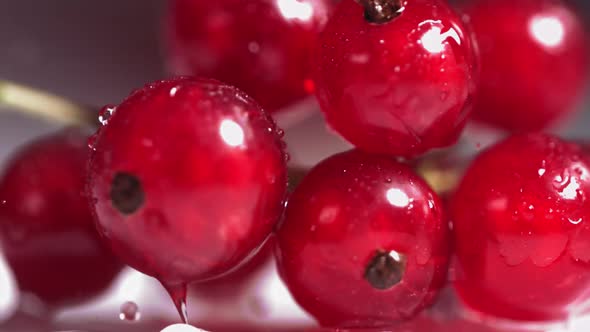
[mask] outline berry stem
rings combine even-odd
[[[65,125],[71,125],[84,127],[89,126],[95,127],[98,125],[96,113],[89,108],[66,99],[41,90],[22,85],[6,80],[0,80],[0,106],[7,106],[5,107],[0,107],[0,111],[8,109],[13,109],[33,117],[38,118]]]
[[[402,281],[406,266],[406,260],[405,256],[394,251],[388,252],[378,250],[373,258],[368,264],[365,271],[365,278],[375,289],[386,290],[396,285]]]
[[[461,178],[461,170],[458,168],[441,168],[428,161],[424,161],[416,168],[416,172],[428,183],[433,190],[439,194],[443,194],[451,192],[456,188]]]
[[[368,22],[376,24],[384,24],[391,21],[395,18],[400,15],[404,8],[402,0],[356,0],[359,4],[363,6],[365,10],[365,18]]]

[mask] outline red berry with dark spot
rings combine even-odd
[[[474,117],[488,124],[511,131],[521,131],[538,130],[554,125],[556,121],[573,111],[586,84],[590,55],[587,45],[588,40],[580,19],[562,1],[554,0],[481,0],[468,2],[465,13],[471,24],[478,42],[481,56],[481,75],[479,92],[474,113]]]
[[[86,164],[88,155],[87,136],[77,130],[71,129],[38,139],[20,150],[8,164],[0,180],[0,237],[4,254],[22,291],[33,293],[50,306],[61,305],[81,301],[106,289],[120,270],[121,266],[107,248],[103,247],[95,228],[89,207],[84,193]]]
[[[475,58],[470,39],[466,34],[460,20],[445,1],[433,0],[358,0],[343,0],[337,7],[334,14],[321,35],[314,75],[317,95],[328,124],[352,144],[366,151],[409,156],[420,154],[433,148],[448,146],[456,142],[466,122],[475,88],[474,70]]]
[[[193,0],[172,0],[169,6],[168,29],[168,45],[170,62],[173,71],[180,74],[190,74],[214,78],[234,85],[248,93],[267,110],[276,111],[307,96],[310,76],[310,55],[316,43],[320,30],[324,27],[333,4],[333,0],[233,0],[211,1]]]
[[[323,325],[343,327],[366,327],[383,326],[411,317],[432,303],[446,279],[449,250],[448,229],[439,198],[426,183],[407,166],[391,158],[353,150],[328,158],[313,168],[296,189],[289,201],[284,222],[278,230],[278,246],[277,255],[279,272],[297,302]]]
[[[133,267],[160,280],[166,285],[183,285],[192,281],[202,281],[219,276],[235,268],[259,248],[272,230],[283,210],[286,188],[286,158],[279,132],[271,118],[249,97],[233,87],[211,80],[182,78],[150,84],[134,93],[118,106],[109,110],[109,119],[103,118],[104,125],[97,133],[90,162],[88,189],[99,228],[116,254]]]
[[[530,321],[567,319],[578,304],[588,300],[587,295],[590,288],[590,159],[580,147],[551,136],[542,134],[529,134],[511,137],[484,152],[474,160],[457,190],[452,202],[459,278],[456,287],[461,298],[473,310],[489,315],[516,320]]]

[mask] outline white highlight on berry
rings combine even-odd
[[[232,120],[226,119],[221,122],[219,129],[220,135],[227,145],[234,147],[238,147],[244,143],[244,137],[245,137],[243,128],[239,124]]]
[[[287,19],[297,19],[307,21],[313,16],[313,8],[311,4],[306,2],[302,2],[298,0],[277,0],[277,5],[282,16]]]
[[[389,203],[394,206],[402,208],[408,206],[410,202],[410,200],[407,194],[401,190],[397,188],[392,188],[386,191],[386,197]]]
[[[563,41],[565,34],[565,29],[561,20],[553,16],[534,16],[529,23],[529,31],[533,38],[539,43],[544,46],[552,48],[559,46]]]
[[[445,48],[448,38],[452,39],[459,45],[461,45],[461,39],[459,35],[455,29],[451,27],[448,31],[442,32],[442,29],[439,25],[442,23],[439,21],[428,20],[421,23],[420,26],[428,23],[433,25],[429,30],[425,32],[418,42],[427,51],[434,54],[443,52]]]

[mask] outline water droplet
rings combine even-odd
[[[291,159],[291,155],[289,153],[285,152],[284,154],[284,158],[285,162],[289,162]]]
[[[277,135],[282,138],[285,136],[285,132],[284,130],[279,128],[279,129],[276,130]]]
[[[95,144],[96,146],[97,137],[96,133],[95,135],[90,136],[87,141],[88,147],[90,149],[93,151],[96,151]]]
[[[188,315],[186,302],[187,288],[187,284],[181,284],[169,285],[161,281],[162,284],[165,288],[169,294],[178,312],[181,319],[184,324],[188,324]]]
[[[121,305],[120,310],[119,319],[125,321],[138,321],[141,317],[141,313],[139,312],[139,308],[137,304],[136,303],[131,301],[127,301]]]
[[[99,121],[103,126],[107,124],[109,120],[116,111],[116,107],[112,105],[107,105],[100,110],[98,119]]]
[[[395,66],[394,68],[394,72],[397,73],[399,73],[401,70],[400,66]]]
[[[180,88],[178,87],[173,87],[172,89],[171,87],[170,93],[170,97],[174,97]]]
[[[260,50],[260,44],[254,41],[248,43],[248,50],[253,54],[257,54]]]
[[[544,168],[540,168],[538,171],[538,175],[541,176],[543,176],[545,174],[546,170]]]

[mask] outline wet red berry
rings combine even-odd
[[[244,264],[239,267],[228,274],[215,279],[190,285],[189,293],[196,298],[217,300],[218,299],[235,299],[239,300],[239,294],[247,291],[253,279],[262,272],[262,269],[269,264],[271,264],[275,242],[274,237],[270,237],[255,256]]]
[[[254,101],[237,89],[212,80],[183,78],[153,83],[134,93],[118,106],[103,114],[111,114],[97,134],[90,163],[88,188],[99,228],[114,251],[129,265],[160,280],[167,286],[185,284],[192,281],[201,281],[221,275],[236,267],[257,249],[268,236],[282,212],[286,188],[286,159],[279,131],[271,120]]]
[[[431,303],[445,281],[449,251],[448,230],[439,199],[423,180],[408,167],[389,158],[353,150],[326,159],[311,170],[290,198],[285,219],[278,232],[278,266],[282,277],[297,302],[323,325],[346,327],[363,327],[382,326],[411,317]]]
[[[84,192],[86,163],[88,153],[87,136],[76,130],[71,129],[38,139],[22,148],[8,164],[0,180],[0,236],[3,252],[15,276],[21,290],[33,293],[50,306],[66,304],[85,300],[107,288],[118,273],[121,266],[107,248],[103,247],[96,231]]]
[[[485,314],[516,320],[565,320],[578,303],[587,300],[590,284],[590,158],[577,146],[548,135],[538,134],[529,134],[509,138],[481,154],[469,168],[453,199],[453,212],[459,275],[456,287],[461,298],[471,309]]]
[[[401,155],[416,155],[433,148],[446,146],[454,143],[460,134],[470,110],[470,102],[475,88],[474,71],[475,58],[470,40],[466,35],[460,20],[444,1],[432,0],[381,0],[377,1],[361,0],[342,0],[321,36],[319,52],[314,74],[318,99],[329,125],[346,139],[356,146],[367,151]],[[374,12],[375,8],[381,8],[384,12]]]
[[[590,56],[587,46],[587,38],[580,20],[562,1],[550,0],[481,0],[468,2],[469,6],[464,10],[478,40],[481,56],[481,72],[480,87],[474,114],[476,118],[486,123],[511,131],[539,130],[555,124],[557,120],[574,110],[586,81]]]
[[[319,32],[327,21],[333,0],[231,0],[213,1],[191,0],[172,0],[169,6],[168,32],[169,56],[172,68],[175,73],[196,75],[214,78],[234,85],[248,93],[262,105],[266,110],[275,111],[300,99],[307,94],[305,86],[309,85],[310,71],[310,53],[315,45]]]

